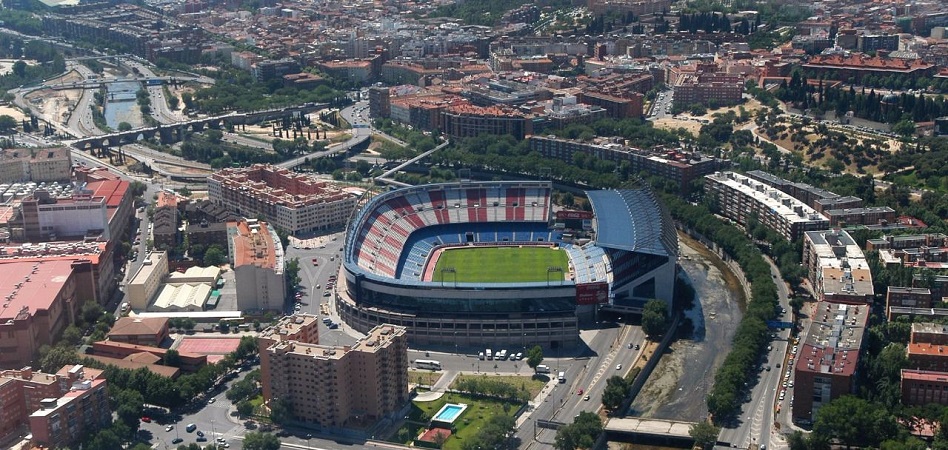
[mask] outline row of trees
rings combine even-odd
[[[695,206],[673,195],[665,194],[663,200],[676,220],[718,244],[727,255],[738,263],[752,286],[751,294],[744,317],[738,326],[732,341],[732,349],[717,372],[712,390],[707,399],[709,411],[717,421],[726,421],[735,417],[739,410],[745,391],[745,382],[754,375],[760,357],[769,340],[769,336],[766,321],[774,318],[778,304],[776,289],[769,267],[760,251],[741,230],[720,220],[704,205]]]
[[[474,395],[486,395],[498,398],[521,402],[525,402],[529,400],[530,396],[529,392],[524,385],[518,387],[506,382],[496,380],[491,377],[483,376],[463,376],[458,378],[455,384],[455,389]]]
[[[211,75],[217,78],[213,86],[200,89],[192,95],[182,96],[186,109],[201,111],[212,115],[230,111],[254,111],[300,104],[309,102],[318,103],[328,103],[334,106],[343,106],[352,102],[343,93],[325,85],[309,90],[283,86],[282,78],[260,83],[246,71],[235,69],[227,69]]]

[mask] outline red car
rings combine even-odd
[[[150,417],[146,416],[143,416],[141,419],[142,422],[149,423],[152,421]]]
[[[585,391],[581,388],[580,388],[577,393],[577,395],[582,395],[584,392]]]

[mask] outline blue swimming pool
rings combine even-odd
[[[432,421],[448,424],[452,423],[465,411],[468,405],[464,404],[445,404],[433,418]]]

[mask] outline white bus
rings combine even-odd
[[[420,369],[440,370],[442,369],[441,362],[434,360],[419,360],[421,359],[415,361],[416,367]]]

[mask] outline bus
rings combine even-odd
[[[420,369],[441,370],[442,368],[440,362],[435,360],[415,360],[416,367]]]

